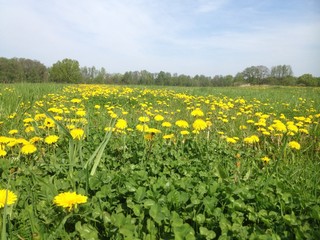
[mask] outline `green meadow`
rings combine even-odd
[[[174,239],[320,239],[320,88],[257,86],[213,88],[161,87],[94,85],[31,84],[0,84],[0,228],[1,240],[8,239]]]

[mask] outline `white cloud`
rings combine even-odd
[[[189,0],[163,1],[130,0],[56,1],[31,1],[13,0],[6,2],[0,2],[0,51],[6,57],[25,57],[40,60],[49,66],[53,63],[66,57],[77,59],[81,65],[103,67],[112,72],[120,72],[145,69],[156,72],[162,70],[190,74],[234,74],[248,66],[263,64],[269,67],[278,64],[291,64],[296,74],[307,72],[320,75],[320,70],[316,65],[319,61],[320,23],[319,18],[315,18],[309,15],[305,18],[293,17],[291,21],[279,19],[270,12],[263,14],[252,6],[245,5],[242,9],[235,8],[237,1],[215,0],[203,0],[193,1]]]
[[[199,13],[210,13],[215,11],[219,9],[223,6],[229,1],[227,0],[198,0],[199,4],[197,8],[196,7],[196,12]]]

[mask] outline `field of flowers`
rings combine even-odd
[[[173,239],[320,239],[320,88],[277,88],[269,87],[204,89],[170,88],[150,88],[98,85],[0,85],[0,228],[1,239]]]

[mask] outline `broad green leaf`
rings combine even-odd
[[[147,229],[151,236],[156,236],[156,235],[158,231],[156,227],[154,222],[150,219],[147,219]],[[156,239],[154,238],[149,238],[152,239]]]
[[[215,232],[211,230],[209,230],[205,227],[200,227],[199,230],[200,230],[200,234],[206,236],[206,240],[210,240],[215,238],[216,236]]]
[[[159,224],[161,224],[161,222],[164,218],[164,216],[162,212],[161,211],[161,207],[156,203],[153,205],[152,205],[149,211],[150,216],[154,219],[154,221],[158,223]]]
[[[136,202],[140,203],[146,196],[146,188],[144,187],[140,187],[136,190],[135,195],[135,197],[134,198]]]
[[[144,199],[144,207],[147,208],[148,208],[156,204],[154,200],[150,199],[146,199],[145,201]]]
[[[173,226],[174,234],[174,236],[175,240],[193,240],[195,239],[195,235],[194,230],[189,224],[185,223],[184,224],[177,226]]]
[[[76,230],[80,233],[81,238],[87,240],[97,240],[99,239],[98,235],[98,231],[92,226],[89,224],[83,224],[82,226],[80,221],[78,221],[75,226]]]

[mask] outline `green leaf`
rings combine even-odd
[[[196,222],[201,225],[202,224],[204,223],[206,218],[205,215],[201,214],[197,214],[196,217]]]
[[[170,219],[172,223],[172,226],[179,226],[183,225],[183,220],[182,220],[177,212],[173,211],[171,214],[171,219]]]
[[[135,229],[134,230],[134,225],[130,224],[132,223],[127,222],[126,224],[121,227],[120,226],[119,232],[123,235],[129,239],[134,239]]]
[[[88,224],[83,224],[82,226],[80,221],[78,221],[75,226],[76,230],[77,231],[79,232],[82,239],[89,240],[99,240],[98,233],[98,231],[92,226]]]
[[[119,228],[124,225],[126,220],[124,215],[123,213],[120,213],[116,214],[112,214],[111,219],[111,223],[117,227]]]
[[[136,191],[134,198],[136,202],[140,203],[146,196],[146,188],[144,187],[139,187]]]
[[[194,240],[195,238],[195,234],[193,229],[189,224],[185,223],[179,226],[173,226],[175,240]]]
[[[224,179],[227,177],[227,173],[226,172],[222,167],[218,165],[215,170],[216,170],[215,173],[216,176],[223,180]]]
[[[226,234],[229,230],[230,228],[231,230],[231,225],[229,221],[223,216],[222,216],[220,221],[219,224],[221,230],[221,234]]]
[[[311,210],[311,214],[314,219],[319,220],[320,220],[320,207],[319,205],[317,206],[313,206]]]
[[[146,199],[144,202],[144,207],[147,208],[148,208],[156,204],[154,200],[150,199]]]
[[[161,211],[161,207],[156,203],[153,205],[152,205],[149,211],[150,216],[154,219],[154,221],[158,223],[160,226],[161,224],[161,222],[164,218],[164,216],[162,212]]]
[[[246,181],[250,178],[251,174],[251,170],[250,168],[243,178],[244,181]]]
[[[156,236],[156,235],[158,231],[156,227],[154,222],[150,219],[147,219],[147,229],[151,236]],[[154,239],[156,238],[152,238],[150,239]]]
[[[205,227],[200,227],[199,230],[200,230],[200,234],[206,236],[206,240],[210,240],[215,238],[216,236],[215,232],[211,230],[209,230]]]
[[[299,224],[295,215],[293,211],[291,214],[292,215],[287,214],[283,216],[283,218],[286,224],[287,223],[289,225],[293,226],[297,226]]]

